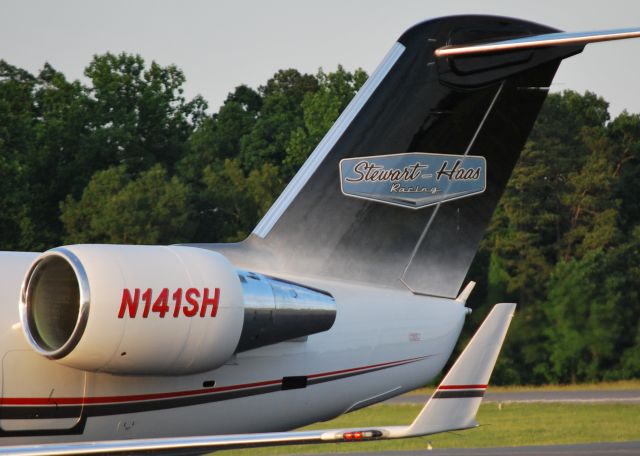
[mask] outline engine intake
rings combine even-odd
[[[75,347],[87,323],[89,304],[89,290],[86,272],[75,256],[61,249],[41,256],[31,267],[21,293],[21,319],[27,325],[25,332],[32,346],[43,355],[55,359],[65,356]]]

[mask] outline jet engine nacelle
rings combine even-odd
[[[207,371],[221,366],[235,353],[289,340],[302,340],[306,336],[331,329],[336,317],[336,306],[333,297],[326,292],[288,281],[244,270],[238,270],[220,253],[200,248],[176,246],[73,245],[49,250],[36,258],[28,269],[20,293],[20,315],[23,331],[31,347],[44,356],[71,367],[91,371],[133,375],[180,375]]]
[[[220,366],[232,356],[239,342],[244,316],[242,287],[235,269],[222,254],[196,248],[172,246],[75,245],[48,250],[36,259],[28,271],[21,289],[20,315],[24,332],[32,347],[41,354],[68,366],[91,371],[101,371],[119,374],[182,374],[204,371]]]

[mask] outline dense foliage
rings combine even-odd
[[[146,65],[141,56],[107,54],[95,57],[84,72],[89,83],[71,82],[48,64],[36,76],[0,60],[0,248],[4,250],[42,250],[65,243],[84,242],[154,243],[235,241],[247,235],[366,79],[363,70],[305,74],[292,69],[279,71],[257,90],[239,85],[214,115],[207,114],[207,104],[199,96],[188,101],[183,94],[184,74],[174,66]],[[479,321],[494,302],[515,301],[521,305],[495,376],[499,383],[571,382],[640,377],[640,157],[640,116],[624,113],[611,121],[606,102],[592,93],[550,94],[469,274],[481,284],[472,297],[473,318]]]

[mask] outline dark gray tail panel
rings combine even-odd
[[[245,267],[268,270],[270,274],[301,274],[368,283],[390,287],[408,287],[417,293],[449,297],[457,295],[486,228],[546,96],[548,89],[561,59],[581,51],[582,47],[562,47],[451,59],[436,59],[434,50],[445,45],[554,32],[552,28],[513,19],[482,16],[461,16],[438,19],[419,24],[405,33],[355,100],[247,240],[241,244],[224,248],[225,253]],[[464,167],[466,155],[485,158],[486,188],[482,193],[417,209],[344,195],[341,188],[340,161],[347,158],[404,154],[410,152],[457,155]]]

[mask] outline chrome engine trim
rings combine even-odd
[[[88,320],[90,307],[90,291],[87,273],[77,256],[64,247],[58,247],[50,250],[38,257],[30,267],[21,286],[19,309],[20,318],[24,334],[34,350],[44,356],[51,359],[59,359],[69,354],[75,347],[82,336]],[[43,346],[38,336],[34,335],[34,327],[30,315],[30,302],[33,292],[33,282],[41,270],[47,259],[53,256],[63,258],[72,269],[76,278],[79,290],[79,307],[76,322],[70,336],[63,345],[53,350]]]
[[[240,352],[289,340],[297,339],[330,329],[336,319],[336,306],[334,298],[327,292],[310,288],[303,285],[244,270],[237,270],[243,288],[244,300],[244,325],[236,352]]]

